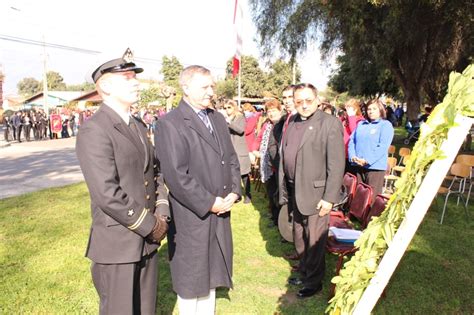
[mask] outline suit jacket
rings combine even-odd
[[[270,157],[270,161],[273,167],[277,168],[279,167],[280,159],[280,154],[279,150],[284,124],[286,120],[286,116],[283,116],[278,123],[275,124],[272,130],[272,133],[269,139],[268,148],[269,153]]]
[[[77,137],[76,148],[76,153],[90,193],[92,216],[92,224],[86,256],[96,263],[127,263],[139,261],[142,256],[155,251],[159,244],[150,243],[144,239],[152,230],[156,221],[154,215],[156,203],[156,211],[163,215],[169,215],[166,189],[158,173],[158,164],[154,162],[153,148],[146,135],[146,128],[141,122],[131,118],[131,123],[135,123],[141,135],[141,140],[114,110],[103,104],[98,111],[86,122],[82,125]]]
[[[339,201],[340,192],[345,165],[345,155],[342,125],[337,118],[322,111],[317,110],[309,119],[306,129],[300,143],[296,158],[295,183],[295,197],[298,210],[304,215],[313,215],[319,212],[316,208],[321,199],[334,203]],[[291,118],[288,129],[284,135],[279,170],[279,202],[283,205],[288,203],[288,194],[284,172],[283,164],[284,158],[284,145],[289,129],[294,127],[294,121],[297,115]]]
[[[173,288],[182,298],[191,298],[208,295],[210,289],[218,287],[231,287],[233,247],[229,213],[219,216],[210,212],[217,196],[224,197],[233,192],[240,196],[241,179],[238,159],[231,142],[227,124],[223,116],[213,111],[209,112],[208,116],[218,141],[216,141],[207,128],[191,107],[182,99],[178,107],[157,122],[155,132],[156,153],[162,167],[165,183],[169,189],[172,220],[168,234],[169,254]]]
[[[231,138],[231,141],[238,156],[240,167],[240,171],[241,175],[249,174],[251,170],[251,164],[247,145],[244,134],[246,126],[245,116],[241,115],[234,118],[233,120],[228,126]]]

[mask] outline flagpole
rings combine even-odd
[[[239,108],[241,108],[240,103],[241,103],[242,93],[242,62],[244,58],[241,56],[240,55],[239,70],[239,85],[238,89],[239,97],[238,101],[239,105]]]

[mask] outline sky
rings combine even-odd
[[[47,71],[60,72],[66,84],[79,84],[85,82],[87,74],[91,72],[91,68],[97,61],[97,52],[114,54],[119,58],[127,46],[131,48],[145,70],[140,78],[161,79],[159,72],[163,55],[176,56],[183,65],[199,64],[210,69],[217,79],[224,77],[226,61],[234,55],[236,44],[233,22],[234,0],[154,0],[116,1],[84,0],[79,1],[49,0],[1,0],[0,5],[0,64],[5,77],[3,90],[5,95],[17,93],[17,82],[26,77],[32,77],[38,80],[42,79],[45,54]],[[320,55],[316,45],[310,45],[310,48],[297,59],[302,72],[302,82],[312,83],[319,89],[324,89],[331,70],[320,61]],[[261,60],[260,65],[265,66],[255,39],[257,34],[248,9],[247,0],[240,0],[243,8],[243,55],[252,55]],[[44,42],[74,49],[61,49],[32,44]]]

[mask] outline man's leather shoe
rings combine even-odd
[[[295,254],[288,254],[284,255],[285,260],[286,259],[293,260],[299,260],[299,257],[297,253],[293,253]]]
[[[297,278],[289,278],[288,280],[288,284],[293,285],[299,285],[303,284],[303,281],[301,279]]]
[[[305,298],[310,297],[316,294],[322,290],[322,286],[317,287],[319,288],[309,288],[305,287],[302,289],[298,291],[297,296],[299,298]]]

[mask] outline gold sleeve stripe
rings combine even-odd
[[[169,193],[169,189],[165,183],[164,186],[165,190],[166,188],[167,193]]]
[[[156,201],[155,206],[157,206],[161,204],[164,204],[169,205],[169,204],[168,200],[165,199],[161,199]]]
[[[134,230],[139,227],[142,223],[147,213],[147,211],[145,207],[140,215],[140,216],[134,224],[128,227],[130,230]]]

